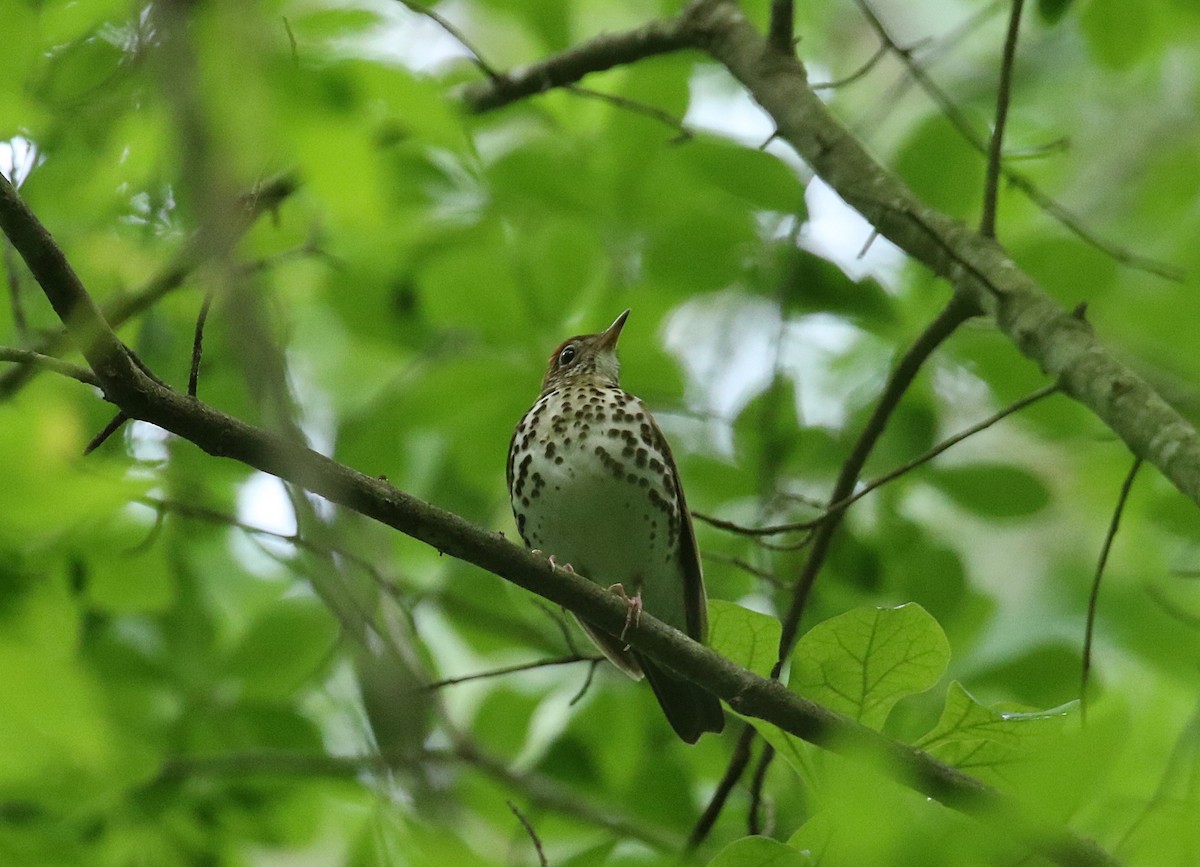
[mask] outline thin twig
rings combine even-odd
[[[619,95],[604,92],[573,84],[568,84],[563,88],[572,94],[606,102],[616,107],[652,118],[675,130],[677,134],[672,143],[677,143],[689,140],[695,137],[695,133],[684,124],[682,120],[668,112],[655,106]]]
[[[480,52],[457,26],[453,24],[433,9],[408,0],[395,0],[411,11],[433,21],[444,31],[459,43],[469,54],[472,62],[492,81],[498,83],[502,81],[504,76],[493,68],[482,56]]]
[[[1087,689],[1091,665],[1092,647],[1099,592],[1102,578],[1130,491],[1142,464],[1142,458],[1139,456],[1134,459],[1121,487],[1108,530],[1105,537],[1092,584],[1088,602],[1081,670],[1080,703],[1081,721],[1086,722],[1088,699]]]
[[[136,291],[115,299],[103,308],[104,319],[114,328],[147,311],[167,295],[183,286],[187,278],[204,260],[206,249],[200,234],[196,232],[174,259]],[[283,173],[258,183],[240,198],[243,216],[242,231],[250,227],[256,218],[277,207],[299,188],[299,182],[292,174]],[[7,399],[17,392],[33,375],[33,369],[27,367],[0,374],[0,400]],[[31,348],[44,354],[53,355],[65,351],[71,344],[63,327],[43,337]]]
[[[1145,591],[1150,598],[1169,616],[1177,620],[1187,627],[1200,630],[1200,614],[1184,610],[1171,600],[1161,588],[1150,584]]]
[[[289,42],[292,61],[294,65],[299,66],[300,61],[296,38],[289,21],[287,17],[283,15],[282,22]]]
[[[964,323],[979,312],[973,304],[957,293],[917,339],[896,365],[867,423],[842,467],[830,498],[833,505],[852,495],[860,473],[892,414],[924,363],[942,343]],[[778,657],[771,673],[773,680],[778,678],[797,638],[800,623],[813,587],[827,556],[844,512],[841,508],[835,511],[816,528],[809,553],[795,586],[790,607],[783,619]],[[761,786],[774,755],[774,750],[765,750],[753,781],[754,787]],[[752,801],[760,800],[761,795],[756,788],[752,790]]]
[[[572,707],[582,700],[590,688],[593,682],[596,669],[603,659],[594,659],[589,666],[584,680],[580,687],[568,702],[568,706]]]
[[[762,794],[765,778],[775,754],[773,746],[769,743],[765,743],[751,782],[751,801],[748,809],[747,822],[748,833],[752,835],[759,835],[765,833],[760,813],[764,800]]]
[[[888,52],[890,47],[886,42],[882,42],[875,52],[857,69],[843,78],[828,82],[815,83],[811,85],[813,90],[832,89],[840,88],[855,82],[871,71]]]
[[[1079,218],[1042,191],[1028,177],[1002,165],[1001,173],[1005,180],[1082,241],[1122,264],[1176,282],[1181,282],[1187,277],[1182,268],[1141,255],[1099,237],[1086,228]],[[867,0],[855,0],[871,27],[905,66],[912,77],[934,102],[968,144],[983,155],[988,153],[988,143],[979,135],[968,118],[913,57],[913,51],[900,45],[891,35]]]
[[[450,764],[460,762],[511,789],[519,792],[533,804],[599,827],[618,837],[639,840],[660,851],[675,851],[680,844],[677,840],[654,829],[643,827],[617,815],[610,809],[601,810],[548,778],[531,773],[517,773],[468,742],[460,740],[453,749],[424,749],[414,759],[424,764]],[[179,781],[196,776],[269,776],[284,775],[346,777],[353,778],[365,772],[386,772],[398,762],[412,762],[413,754],[388,752],[346,756],[277,752],[257,752],[216,755],[197,755],[179,756],[167,759],[149,787]]]
[[[540,659],[530,662],[513,665],[467,675],[434,681],[422,686],[422,690],[429,691],[479,680],[493,678],[515,673],[582,662],[594,663],[603,661],[603,657],[598,655],[590,655],[586,656],[574,654],[561,657]]]
[[[21,296],[21,272],[17,265],[18,258],[15,250],[11,244],[4,241],[4,259],[10,294],[10,301],[13,329],[20,343],[24,343],[28,333],[28,325]]]
[[[984,192],[984,201],[980,224],[980,233],[986,237],[996,237],[996,213],[998,201],[998,190],[1002,161],[1003,139],[1011,97],[1011,82],[1024,0],[1013,0],[1004,47],[997,96],[995,119],[989,146]]]
[[[193,398],[197,396],[199,372],[203,350],[203,339],[205,324],[213,298],[213,293],[211,290],[206,293],[198,314],[194,332],[194,338],[188,384],[188,395]]]
[[[830,499],[834,505],[851,496],[861,470],[897,406],[926,360],[960,325],[977,314],[976,307],[956,293],[897,363],[869,419],[842,468]],[[837,511],[817,528],[812,547],[795,590],[791,606],[784,619],[776,675],[791,651],[811,589],[824,562],[844,511]]]
[[[506,801],[510,810],[517,818],[532,841],[537,853],[539,864],[543,867],[548,867],[548,862],[544,852],[542,844],[535,830],[530,822],[514,804],[511,800]]]
[[[87,368],[64,361],[60,359],[31,350],[4,347],[0,347],[0,361],[6,361],[27,365],[38,366],[95,387],[100,387],[100,383],[94,372]]]
[[[106,426],[94,436],[85,447],[82,454],[86,456],[92,453],[102,445],[131,418],[122,411],[118,411]]]
[[[693,828],[687,842],[687,851],[694,851],[706,838],[715,824],[727,800],[749,763],[751,755],[751,747],[756,735],[754,727],[746,722],[735,746],[722,778],[719,782],[704,811]]]
[[[566,645],[573,655],[584,656],[575,640],[574,635],[564,617],[560,616],[559,612],[539,599],[534,599],[534,604],[550,618],[560,630]]]
[[[713,551],[703,551],[703,558],[704,562],[721,562],[729,564],[765,581],[776,589],[781,590],[787,589],[786,583],[775,574],[764,569],[759,568],[742,558],[736,557]]]
[[[747,536],[763,536],[813,530],[835,513],[843,511],[851,505],[885,484],[933,459],[964,440],[994,425],[1005,418],[1061,390],[1058,384],[1054,383],[1043,387],[1011,404],[998,412],[937,444],[921,455],[903,464],[867,483],[852,495],[828,506],[823,514],[810,520],[757,527],[749,527],[733,522],[694,512],[693,517],[720,529]]]

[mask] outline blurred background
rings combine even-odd
[[[603,329],[626,306],[634,310],[621,340],[622,384],[647,402],[671,440],[692,509],[747,526],[816,516],[898,357],[946,303],[949,289],[880,237],[772,135],[772,124],[723,69],[695,51],[655,57],[481,116],[466,113],[457,94],[488,65],[501,71],[679,10],[680,3],[453,0],[449,3],[2,1],[0,170],[13,179],[128,343],[160,378],[186,389],[198,319],[205,310],[199,398],[515,539],[503,471],[511,430],[536,396],[546,356],[567,335]],[[13,864],[538,864],[514,807],[532,823],[553,864],[654,863],[680,847],[724,771],[740,724],[687,748],[666,727],[648,690],[603,664],[563,613],[489,574],[141,423],[127,424],[86,459],[79,455],[114,412],[90,386],[2,363],[0,383],[0,859]],[[1200,303],[1200,8],[1191,1],[1043,0],[1027,8],[1015,70],[997,233],[1019,264],[1068,310],[1082,302],[1101,339],[1195,420]],[[946,632],[952,656],[941,685],[898,704],[885,731],[912,741],[938,722],[951,680],[1001,710],[1051,709],[1078,700],[1087,597],[1130,453],[1093,415],[1055,395],[999,423],[853,505],[814,587],[801,630],[858,607],[920,603]],[[1088,730],[1018,774],[1032,800],[1135,863],[1195,864],[1196,677],[1200,646],[1200,515],[1150,467],[1133,486],[1098,601]],[[1009,5],[976,0],[797,3],[798,54],[838,118],[930,205],[977,224],[985,160]],[[982,321],[965,324],[929,361],[901,402],[862,476],[877,477],[1047,383],[1001,334]],[[779,760],[762,787],[767,829],[783,840],[833,801],[867,842],[853,863],[991,863],[992,844],[927,848],[959,827],[942,813],[926,825],[856,789],[834,764],[806,776]],[[778,618],[808,554],[801,533],[761,539],[696,523],[711,596]],[[0,345],[73,357],[38,286],[6,243]],[[750,795],[736,788],[700,858],[745,833]],[[746,0],[745,14],[765,29],[769,3]],[[525,670],[458,683],[440,683],[509,666]],[[431,9],[465,36],[471,49],[424,12]]]

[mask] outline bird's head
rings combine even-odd
[[[614,386],[619,385],[619,363],[616,350],[619,337],[630,312],[627,308],[604,332],[572,337],[558,346],[550,357],[542,385],[542,393],[567,384]]]

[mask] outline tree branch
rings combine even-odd
[[[1082,656],[1080,695],[1080,705],[1081,721],[1086,722],[1088,703],[1088,686],[1092,657],[1092,647],[1100,586],[1107,563],[1133,483],[1142,465],[1142,458],[1135,458],[1121,486],[1110,523],[1104,539],[1089,595]]]
[[[780,134],[843,199],[867,218],[879,232],[979,304],[1024,355],[1060,384],[1064,392],[1094,412],[1138,455],[1159,469],[1185,496],[1200,505],[1200,434],[1142,378],[1098,342],[1089,324],[1054,301],[992,240],[981,237],[960,222],[925,205],[897,177],[879,165],[831,113],[807,84],[800,61],[774,53],[732,0],[699,0],[684,13],[689,27],[714,58],[725,65],[775,121]]]
[[[1004,134],[1011,97],[1011,82],[1024,0],[1012,0],[1008,29],[1003,49],[1000,79],[998,87],[995,119],[988,150],[987,169],[985,182],[983,211],[980,226],[980,234],[986,237],[996,238],[996,214],[998,203],[999,182],[1001,173]]]
[[[0,361],[14,362],[26,366],[40,367],[60,374],[92,386],[99,386],[100,382],[91,370],[36,351],[9,347],[0,347]]]
[[[794,54],[794,0],[771,0],[768,40],[776,50],[785,54]]]
[[[0,178],[0,225],[27,263],[74,339],[83,346],[107,396],[128,416],[150,422],[191,441],[213,456],[231,458],[295,484],[396,529],[445,553],[473,564],[572,611],[602,630],[617,634],[627,627],[626,640],[634,647],[725,700],[737,713],[763,720],[803,739],[837,753],[867,758],[895,780],[954,809],[1009,829],[1034,849],[1063,864],[1115,864],[1096,844],[1058,828],[1047,828],[1022,816],[1018,804],[980,781],[913,748],[803,698],[776,681],[759,677],[644,612],[637,624],[626,624],[627,606],[621,599],[581,576],[552,566],[543,558],[457,516],[334,461],[280,435],[248,425],[172,389],[141,369],[116,338],[62,253],[7,180]]]
[[[461,91],[461,98],[471,111],[481,113],[501,107],[538,93],[577,82],[589,73],[605,70],[659,54],[668,53],[692,46],[695,38],[685,30],[681,18],[655,21],[637,29],[618,34],[607,34],[597,37],[529,66],[518,69],[504,76],[470,84]]]
[[[106,319],[114,329],[147,310],[168,294],[182,286],[187,278],[204,260],[207,248],[198,232],[191,237],[182,251],[166,266],[135,292],[115,299],[102,308]],[[293,174],[284,173],[261,182],[240,197],[239,201],[244,217],[241,230],[249,228],[258,217],[275,209],[299,188],[299,181]],[[34,373],[30,368],[24,367],[0,374],[0,400],[8,399],[22,387]],[[65,329],[44,336],[32,348],[44,354],[53,355],[61,353],[69,342]]]
[[[1085,227],[1080,219],[1044,192],[1028,177],[1001,164],[1000,173],[1009,185],[1019,190],[1030,200],[1083,242],[1120,263],[1175,282],[1182,282],[1185,273],[1179,267],[1145,257],[1098,237]],[[897,44],[867,0],[855,0],[867,21],[885,44],[905,66],[913,79],[938,107],[967,143],[985,157],[989,151],[988,143],[977,132],[965,114],[914,58],[913,50]]]
[[[921,202],[894,174],[883,168],[843,126],[808,85],[805,69],[797,59],[775,52],[732,0],[694,0],[679,18],[654,22],[627,33],[604,35],[517,72],[502,87],[489,81],[467,87],[461,94],[469,109],[481,113],[552,87],[576,82],[586,74],[679,48],[701,46],[738,79],[775,122],[779,133],[846,202],[856,209],[885,237],[978,303],[1022,352],[1060,385],[1064,392],[1090,409],[1138,455],[1158,468],[1187,498],[1200,505],[1200,434],[1148,384],[1100,343],[1086,322],[1064,309],[1019,268],[1000,245]]]

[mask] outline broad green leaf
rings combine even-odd
[[[39,95],[48,102],[65,107],[79,100],[84,100],[121,73],[122,62],[126,59],[119,47],[98,36],[89,36],[62,47],[49,60],[39,90]]]
[[[0,546],[11,546],[16,550],[31,550],[70,538],[90,521],[103,521],[148,487],[149,481],[122,474],[121,469],[94,463],[86,464],[80,454],[90,435],[87,418],[70,403],[43,392],[36,402],[28,391],[14,401],[0,403],[0,455],[4,468],[0,494]],[[56,390],[66,384],[54,383],[50,386]]]
[[[896,163],[896,170],[926,204],[963,218],[974,216],[979,208],[984,178],[984,161],[977,152],[968,145],[941,112],[934,112],[917,127],[900,151]]]
[[[781,628],[780,622],[775,618],[723,600],[711,599],[708,604],[709,628],[708,644],[720,654],[763,677],[767,677],[777,660]]]
[[[777,294],[781,282],[785,291],[784,297],[789,309],[801,312],[817,312],[841,315],[861,327],[882,330],[896,323],[896,303],[875,279],[866,279],[856,282],[835,264],[801,248],[789,245],[780,250],[779,255],[786,260],[782,265],[783,277],[765,288],[772,295]]]
[[[938,623],[920,606],[912,603],[895,608],[863,608],[852,610],[816,626],[800,639],[793,655],[789,685],[797,692],[827,707],[845,714],[872,728],[881,729],[891,709],[900,698],[932,688],[942,676],[950,657],[949,645]]]
[[[74,657],[50,652],[46,648],[0,639],[0,679],[5,685],[5,699],[0,705],[0,728],[4,733],[4,749],[0,750],[0,791],[11,797],[36,797],[40,795],[73,800],[115,771],[115,741],[104,711],[103,692]]]
[[[235,679],[247,694],[265,698],[288,695],[302,683],[318,674],[337,637],[337,624],[327,608],[311,598],[296,597],[282,600],[250,625],[248,632],[230,654],[225,665],[225,674]]]
[[[761,736],[807,785],[814,785],[818,778],[815,765],[815,758],[821,754],[819,749],[796,736],[784,731],[773,725],[754,718],[748,718],[747,721],[752,724]]]
[[[1060,732],[1070,713],[1068,707],[1039,712],[1005,712],[986,707],[977,702],[957,681],[950,685],[942,717],[931,731],[914,744],[940,760],[989,782],[1005,782],[1007,767],[1036,755],[1035,749],[1044,738]]]
[[[757,836],[749,836],[734,841],[724,848],[709,862],[708,867],[801,867],[815,863],[812,859],[788,845],[767,837]]]
[[[962,507],[979,515],[994,518],[1024,518],[1039,512],[1049,503],[1050,494],[1042,482],[1026,470],[1009,464],[991,463],[978,463],[958,467],[940,468],[930,471],[925,478]]]
[[[675,152],[684,168],[693,175],[696,182],[716,188],[759,209],[784,213],[791,213],[804,206],[803,196],[804,190],[795,171],[780,159],[761,150],[750,148],[711,136],[700,136],[681,145]]]

